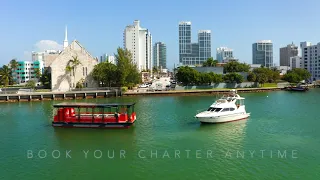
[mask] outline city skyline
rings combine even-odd
[[[154,42],[161,41],[165,42],[167,46],[167,64],[170,69],[179,62],[179,40],[177,30],[179,21],[189,21],[193,22],[192,34],[196,34],[199,29],[210,29],[212,33],[211,53],[214,58],[218,47],[222,46],[231,47],[241,62],[251,63],[252,57],[252,43],[264,39],[269,39],[273,41],[274,63],[279,64],[279,49],[292,42],[296,44],[306,41],[316,43],[320,41],[320,37],[316,36],[319,25],[308,22],[316,21],[318,1],[311,1],[305,2],[305,7],[308,7],[309,14],[295,15],[301,8],[297,5],[293,5],[288,8],[285,2],[270,1],[257,3],[253,1],[239,2],[235,1],[221,2],[214,2],[209,0],[204,3],[191,2],[185,3],[181,1],[170,2],[171,6],[167,6],[168,1],[158,4],[156,8],[164,8],[167,13],[154,12],[151,5],[144,3],[143,7],[128,0],[125,10],[122,14],[117,13],[122,3],[118,2],[79,2],[75,7],[73,2],[63,2],[59,0],[53,5],[40,1],[35,1],[33,5],[39,6],[39,11],[30,11],[30,2],[19,2],[19,6],[16,6],[14,1],[5,1],[0,8],[1,37],[2,41],[0,48],[0,64],[7,64],[12,58],[16,58],[20,61],[25,60],[31,60],[31,52],[54,48],[61,48],[63,44],[65,26],[68,25],[68,38],[69,42],[75,39],[81,41],[90,53],[97,57],[106,52],[110,54],[116,52],[116,47],[123,47],[123,29],[129,24],[136,19],[140,20],[141,24],[152,32]],[[223,13],[223,8],[214,8],[229,6],[229,14]],[[135,8],[135,13],[127,12],[126,7]],[[214,15],[207,15],[213,8],[217,11]],[[78,14],[83,8],[88,8],[84,14]],[[109,6],[108,11],[103,10],[105,4]],[[193,35],[192,39],[193,43],[197,37]],[[272,7],[272,13],[269,12]],[[194,13],[185,13],[189,11]]]

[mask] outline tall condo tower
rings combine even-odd
[[[271,40],[263,40],[252,44],[252,64],[258,64],[262,65],[266,67],[272,67],[273,65],[273,44]]]
[[[153,64],[152,36],[149,30],[145,28],[140,27],[140,22],[139,20],[135,20],[133,25],[129,25],[125,27],[124,34],[124,48],[125,48],[131,52],[132,56],[132,60],[137,66],[139,70],[139,71],[146,70],[152,70]]]
[[[192,43],[191,40],[191,22],[187,21],[182,21],[184,22],[179,22],[179,63],[182,65],[200,65],[210,57],[211,57],[211,31],[209,30],[202,30],[198,31],[198,42],[196,43]]]

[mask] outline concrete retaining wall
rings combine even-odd
[[[239,84],[233,83],[219,83],[213,84],[210,86],[176,86],[175,90],[184,90],[201,89],[205,89],[222,88],[235,88],[258,87],[258,83],[252,82],[244,82]]]

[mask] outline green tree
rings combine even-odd
[[[247,80],[251,82],[256,82],[256,74],[252,72],[249,72],[248,77],[247,75]]]
[[[131,89],[133,86],[142,82],[142,76],[137,69],[137,66],[135,64],[131,64],[129,67],[128,72],[129,70],[129,74],[126,78],[126,85]]]
[[[36,82],[32,80],[30,80],[26,83],[25,87],[27,87],[33,89],[36,87]]]
[[[237,73],[229,73],[225,75],[224,78],[225,82],[230,83],[238,83],[238,84],[243,82],[243,78],[242,75],[241,75]]]
[[[210,74],[208,73],[199,73],[198,82],[199,80],[198,84],[205,85],[210,85],[212,81],[212,78]]]
[[[108,62],[102,62],[102,63],[95,65],[93,72],[92,70],[92,75],[94,79],[102,84],[102,86],[108,86],[110,87],[116,84],[117,74],[117,69],[116,65],[113,64]]]
[[[269,81],[268,80],[268,78],[267,74],[263,73],[260,73],[256,75],[256,82],[257,82],[263,86],[265,82]]]
[[[291,83],[298,83],[304,80],[306,80],[310,78],[311,76],[311,74],[306,70],[302,68],[296,68],[292,70],[287,72],[288,73],[284,75],[283,79]]]
[[[131,56],[132,58],[131,53],[127,50],[120,48],[117,49],[117,54],[115,54],[117,64],[115,65],[111,63],[107,62],[103,62],[96,65],[92,71],[92,75],[94,79],[102,84],[102,86],[125,86],[132,87],[141,82],[142,77],[138,70],[137,66],[133,63],[132,64]]]
[[[181,66],[183,67],[179,67],[176,74],[176,77],[179,82],[183,82],[181,83],[186,86],[187,85],[192,85],[198,83],[199,76],[199,72],[192,68],[187,66]]]
[[[35,77],[39,79],[41,77],[41,73],[39,68],[35,68],[34,71]]]
[[[208,75],[209,75],[211,79],[211,83],[219,83],[224,82],[223,75],[219,74],[215,74],[214,72],[209,72]]]
[[[240,72],[249,72],[250,68],[250,66],[249,65],[244,63],[240,63],[237,61],[232,61],[228,62],[228,63],[224,65],[224,73]]]
[[[271,83],[274,82],[278,82],[276,81],[280,79],[280,73],[279,71],[275,69],[271,69],[263,67],[259,67],[261,68],[256,68],[251,72],[249,73],[248,77],[247,77],[249,81],[257,82],[261,84],[262,85],[267,82]]]
[[[10,62],[11,71],[14,72],[18,69],[19,65],[19,63],[15,60],[17,59],[12,59]]]
[[[216,67],[216,66],[218,62],[217,60],[213,60],[213,58],[211,57],[209,58],[203,63],[203,67]]]
[[[82,64],[81,63],[79,59],[78,60],[78,56],[72,56],[72,59],[69,60],[65,69],[66,71],[70,73],[70,76],[72,72],[73,73],[74,79],[75,81],[76,79],[76,71],[78,66]]]
[[[117,63],[117,74],[118,74],[117,78],[117,82],[119,86],[125,86],[126,84],[126,79],[130,72],[129,72],[130,67],[132,64],[132,56],[129,50],[120,48],[117,49],[117,54],[115,54],[115,58]]]
[[[224,82],[223,75],[221,74],[215,74],[214,76],[213,83],[220,83]]]
[[[2,66],[4,67],[0,68],[0,75],[2,86],[3,84],[5,88],[6,87],[9,85],[10,79],[12,79],[12,75],[11,70],[8,66],[4,65]]]
[[[51,74],[48,69],[45,69],[43,74],[41,74],[40,81],[45,88],[51,88]]]
[[[278,82],[276,81],[280,79],[280,73],[277,69],[276,71],[272,71],[272,82]]]

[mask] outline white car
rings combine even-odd
[[[149,85],[143,84],[138,87],[140,88],[145,88],[149,87]]]

